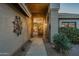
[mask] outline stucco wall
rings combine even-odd
[[[26,27],[27,22],[26,21],[26,17],[24,16],[20,13],[14,10],[6,4],[0,4],[0,55],[10,55],[16,51],[19,47],[21,47],[22,44],[28,40],[27,33],[28,35],[27,29],[27,25]],[[12,21],[14,20],[16,15],[20,16],[22,21],[22,25],[23,29],[22,30],[22,34],[19,36],[16,35],[13,31],[13,25]]]
[[[31,16],[29,19],[28,17],[26,21],[27,21],[28,32],[28,36],[30,40],[31,36],[32,31],[31,33],[32,27],[32,23]]]
[[[60,7],[60,3],[50,3],[50,8],[53,9],[57,9],[57,11]]]
[[[79,19],[73,20],[66,20],[62,19],[64,20],[60,20],[59,25],[61,28],[62,22],[76,22],[76,27],[79,28]]]
[[[50,13],[49,20],[50,24],[50,28],[51,38],[51,43],[53,43],[53,37],[57,32],[58,34],[58,10],[54,10],[52,9]]]

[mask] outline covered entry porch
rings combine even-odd
[[[58,33],[58,16],[59,4],[26,4],[28,8],[31,12],[32,16],[32,20],[30,20],[31,22],[31,33],[30,34],[32,38],[31,40],[33,41],[31,46],[29,50],[26,55],[33,55],[31,56],[35,55],[38,56],[36,55],[42,56],[46,56],[47,54],[47,53],[44,42],[48,42],[53,43],[53,39],[52,36],[56,33]]]
[[[40,46],[39,47],[39,51],[42,51],[40,50],[41,48],[45,51],[44,53],[46,56],[45,52],[46,53],[44,42],[44,41],[46,42],[50,41],[49,42],[53,43],[52,36],[55,35],[53,34],[58,32],[58,16],[59,4],[47,4],[49,3],[44,4],[46,3],[42,4],[44,3],[40,4],[41,3],[36,4],[18,3],[18,4],[16,3],[14,4],[0,4],[0,12],[1,10],[0,17],[0,52],[3,54],[0,54],[1,55],[12,55],[17,51],[20,49],[24,51],[25,46],[24,46],[30,39],[32,43],[32,39],[33,41],[33,42],[30,48],[29,47],[29,51],[34,51],[30,49],[32,48],[32,49],[37,46],[34,45]],[[31,38],[35,37],[34,38],[34,39]],[[41,42],[41,44],[38,43]],[[30,45],[29,43],[28,46]],[[37,50],[38,52],[38,49]]]
[[[50,42],[52,43],[53,41],[52,36],[56,33],[58,33],[58,11],[60,7],[60,5],[59,4],[55,4],[41,3],[35,3],[29,4],[30,3],[26,4],[27,8],[28,8],[32,15],[31,20],[27,21],[32,23],[29,24],[31,24],[30,27],[30,33],[31,37],[38,36],[39,37],[41,37],[45,40],[43,41]]]

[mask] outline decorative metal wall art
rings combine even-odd
[[[15,16],[15,20],[11,23],[13,23],[13,28],[14,26],[13,32],[16,33],[17,36],[21,35],[22,31],[22,22],[20,17],[19,16]]]

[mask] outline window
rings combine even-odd
[[[76,22],[62,22],[60,26],[63,27],[76,27]]]

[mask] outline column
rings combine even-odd
[[[59,4],[50,4],[50,13],[48,14],[50,14],[49,18],[51,19],[49,19],[50,25],[50,42],[53,43],[53,38],[54,34],[58,33],[58,16]]]

